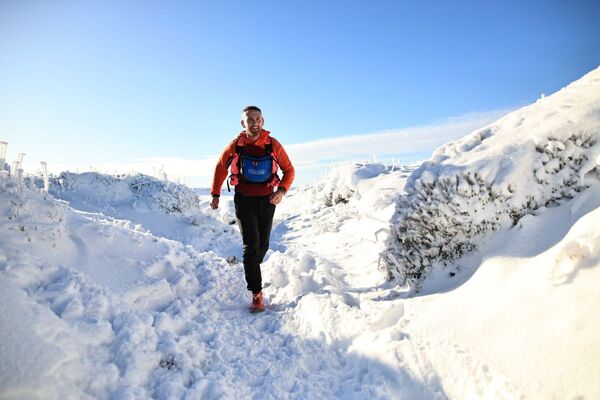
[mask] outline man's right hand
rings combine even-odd
[[[211,209],[217,209],[219,205],[219,197],[213,197],[211,202],[210,205]]]

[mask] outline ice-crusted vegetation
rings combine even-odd
[[[553,95],[539,100],[466,137],[441,147],[411,175],[405,187],[406,194],[399,197],[396,212],[391,223],[391,233],[383,258],[391,275],[417,289],[431,270],[446,267],[449,275],[457,274],[459,266],[454,262],[466,253],[478,248],[488,233],[512,227],[520,218],[544,207],[552,207],[572,198],[599,178],[600,162],[600,68]]]
[[[63,172],[58,176],[51,176],[49,193],[55,197],[71,202],[76,201],[76,206],[85,209],[106,211],[110,214],[116,207],[124,206],[139,210],[145,210],[149,212],[157,211],[161,213],[170,214],[181,218],[192,225],[199,226],[206,223],[206,214],[200,210],[198,197],[193,190],[184,185],[166,180],[162,180],[143,174],[138,174],[118,176],[108,175],[95,172],[76,173],[68,172]],[[25,184],[30,187],[43,188],[43,178],[30,176],[25,178]]]
[[[115,176],[92,172],[80,173],[64,172],[57,176],[50,177],[50,186],[49,195],[66,202],[72,208],[95,215],[95,218],[108,219],[115,223],[131,223],[154,234],[159,235],[191,245],[200,252],[216,248],[223,252],[223,256],[237,253],[240,246],[236,240],[238,234],[233,227],[224,226],[201,202],[199,196],[191,189],[184,185],[140,174]],[[43,180],[38,177],[26,177],[24,186],[40,190],[43,186]]]
[[[37,197],[27,196],[23,196],[23,188],[17,180],[12,177],[6,172],[0,172],[0,212],[7,217],[7,229],[22,238],[23,241],[31,242],[34,236],[41,238],[49,243],[53,246],[58,239],[64,236],[66,232],[65,213],[65,204],[41,194]]]
[[[371,188],[373,178],[394,173],[398,173],[405,175],[414,170],[415,167],[409,166],[392,166],[376,163],[351,163],[337,165],[331,168],[327,175],[313,186],[297,189],[297,192],[307,191],[311,192],[311,200],[317,205],[323,204],[328,207],[334,206],[338,204],[347,204],[353,199],[359,202]]]
[[[120,177],[96,173],[77,173],[63,172],[56,178],[52,179],[50,192],[58,197],[64,197],[65,193],[72,194],[83,188],[87,190],[94,188],[99,189],[89,193],[87,200],[99,204],[103,202],[107,204],[118,203],[137,203],[144,199],[151,209],[168,213],[186,213],[198,207],[198,197],[191,189],[183,185],[168,181],[160,180],[147,175],[138,174]],[[104,198],[101,194],[107,194],[112,197]],[[101,190],[110,187],[114,190]]]

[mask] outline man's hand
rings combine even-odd
[[[270,203],[276,205],[280,203],[283,198],[284,194],[284,191],[282,190],[277,190],[277,191],[273,193],[270,197]]]
[[[217,209],[219,205],[219,197],[213,197],[211,202],[210,205],[211,209]]]

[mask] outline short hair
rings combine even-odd
[[[261,113],[262,115],[262,112],[260,108],[256,106],[252,105],[248,105],[250,106],[246,106],[242,111],[242,113],[245,113],[249,111],[257,111]]]

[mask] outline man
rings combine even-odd
[[[218,209],[221,188],[231,166],[231,175],[228,182],[235,186],[234,200],[236,216],[243,240],[243,260],[247,287],[252,293],[251,312],[261,312],[265,309],[262,292],[262,281],[260,265],[268,249],[272,223],[276,205],[280,203],[285,193],[289,190],[295,175],[295,171],[291,162],[282,145],[263,128],[264,121],[261,110],[255,106],[249,106],[243,109],[241,123],[244,129],[225,149],[219,159],[215,169],[211,192],[212,196],[211,209]],[[280,181],[277,173],[278,167],[284,172]]]

